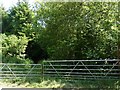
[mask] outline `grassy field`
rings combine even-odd
[[[1,80],[0,85],[0,87],[5,88],[5,87],[9,87],[16,88],[16,87],[21,88],[92,88],[90,89],[95,88],[104,88],[110,90],[108,89],[116,90],[120,90],[120,80],[84,80],[74,81],[70,81],[55,79],[57,80],[53,79],[46,79],[43,81],[39,79],[35,80],[32,80],[28,79],[30,80],[26,79],[28,80],[16,79],[14,80]]]

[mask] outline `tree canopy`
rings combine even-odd
[[[117,58],[115,53],[117,49],[118,35],[118,28],[116,23],[117,23],[118,12],[117,7],[118,9],[117,3],[98,3],[93,2],[89,3],[83,2],[69,2],[65,3],[48,3],[42,4],[43,6],[38,11],[39,18],[42,19],[44,18],[45,25],[46,27],[44,31],[41,34],[39,38],[40,43],[47,47],[48,50],[52,57],[52,58],[57,59],[88,59],[113,58]]]
[[[120,44],[120,31],[118,25],[120,23],[119,20],[118,3],[116,2],[55,2],[53,3],[49,2],[39,3],[37,2],[34,7],[34,9],[30,9],[30,5],[26,2],[18,2],[17,6],[12,7],[11,9],[7,11],[3,10],[2,13],[2,20],[3,18],[2,27],[3,33],[11,35],[13,34],[17,36],[18,37],[22,35],[34,40],[39,43],[39,45],[47,51],[50,57],[50,59],[98,59],[120,58],[118,54],[117,55]]]

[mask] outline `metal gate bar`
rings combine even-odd
[[[104,60],[47,60],[42,62],[44,63],[40,64],[24,64],[6,63],[0,63],[1,66],[0,71],[1,72],[0,74],[2,79],[8,78],[38,78],[43,77],[45,78],[50,76],[52,77],[56,77],[56,78],[69,80],[70,78],[81,79],[114,79],[120,79],[120,70],[119,60],[117,59],[106,59]]]

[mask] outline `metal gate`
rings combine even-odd
[[[1,66],[0,71],[0,78],[2,79],[6,79],[21,78],[34,78],[32,77],[37,78],[41,76],[42,67],[41,69],[41,64],[22,64],[8,63],[1,63],[0,66]]]
[[[88,79],[120,79],[120,65],[118,65],[119,61],[116,59],[109,60],[105,59],[106,60],[47,60],[42,62],[44,63],[40,64],[18,64],[6,63],[2,63],[0,64],[1,68],[0,69],[0,78],[4,79],[17,78],[39,78],[41,77],[46,78],[46,77],[63,79],[70,80]]]
[[[44,61],[44,76],[49,76],[54,78],[58,78],[70,80],[72,79],[76,80],[83,79],[120,79],[120,66],[118,65],[119,61],[116,59],[109,60],[105,59],[106,60],[58,60],[48,61]]]

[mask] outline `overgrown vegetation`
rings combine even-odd
[[[20,53],[24,51],[22,49],[25,45],[27,41],[26,37],[29,39],[33,39],[36,41],[49,53],[50,59],[101,59],[118,58],[118,54],[117,56],[118,50],[118,36],[120,32],[118,28],[118,24],[119,22],[117,18],[119,13],[118,10],[118,3],[116,2],[88,2],[90,3],[82,2],[76,2],[50,3],[48,2],[44,3],[40,3],[36,2],[34,9],[29,9],[30,5],[26,2],[18,2],[17,6],[14,6],[7,11],[6,12],[3,8],[2,10],[3,16],[2,15],[3,23],[2,22],[3,29],[3,33],[2,31],[3,36],[7,36],[9,40],[4,43],[3,42],[3,47],[7,43],[11,42],[11,45],[15,44],[17,48],[13,50],[13,47],[7,45],[6,50],[8,47],[12,47],[12,48],[9,53],[12,56],[17,55],[19,52],[19,56],[21,55]],[[22,45],[21,51],[18,51],[18,48],[21,47]],[[20,41],[19,42],[17,41],[21,39],[21,45],[19,45]],[[23,37],[19,37],[22,35],[23,33]],[[15,52],[14,54],[12,53]]]
[[[8,86],[10,85],[14,87],[20,87],[35,88],[89,88],[89,90],[94,88],[105,89],[110,89],[115,90],[120,88],[120,81],[118,80],[87,80],[71,81],[71,82],[69,81],[57,79],[51,79],[53,78],[49,79],[51,78],[47,79],[43,80],[45,81],[37,80],[37,82],[34,78],[34,80],[28,80],[30,79],[25,80],[21,79],[8,80],[4,80],[4,83],[8,85]]]
[[[49,59],[58,60],[64,59],[69,60],[81,60],[102,59],[115,59],[119,58],[120,60],[120,49],[119,51],[120,43],[120,31],[118,26],[120,22],[119,19],[118,2],[62,2],[57,2],[52,3],[48,2],[40,3],[41,2],[36,2],[33,7],[29,5],[27,1],[21,1],[23,2],[18,2],[17,5],[12,7],[7,11],[2,6],[0,9],[0,13],[2,13],[2,24],[1,21],[2,27],[2,32],[0,35],[0,44],[2,44],[2,46],[0,46],[0,56],[2,56],[2,62],[5,63],[21,63],[28,64],[33,63],[30,59],[30,58],[25,59],[25,51],[29,41],[32,40],[38,43],[49,55]],[[70,82],[55,80],[36,81],[14,80],[7,83],[15,83],[15,81],[18,86],[23,84],[23,87],[36,87],[34,88],[41,87],[48,87],[53,88],[57,87],[61,88],[64,87],[97,88],[113,88],[117,89],[120,88],[120,82],[119,80],[113,81],[109,80],[105,81],[87,80],[82,80],[75,82]],[[32,54],[34,54],[38,51],[36,49],[36,52]],[[32,9],[29,8],[32,7]]]

